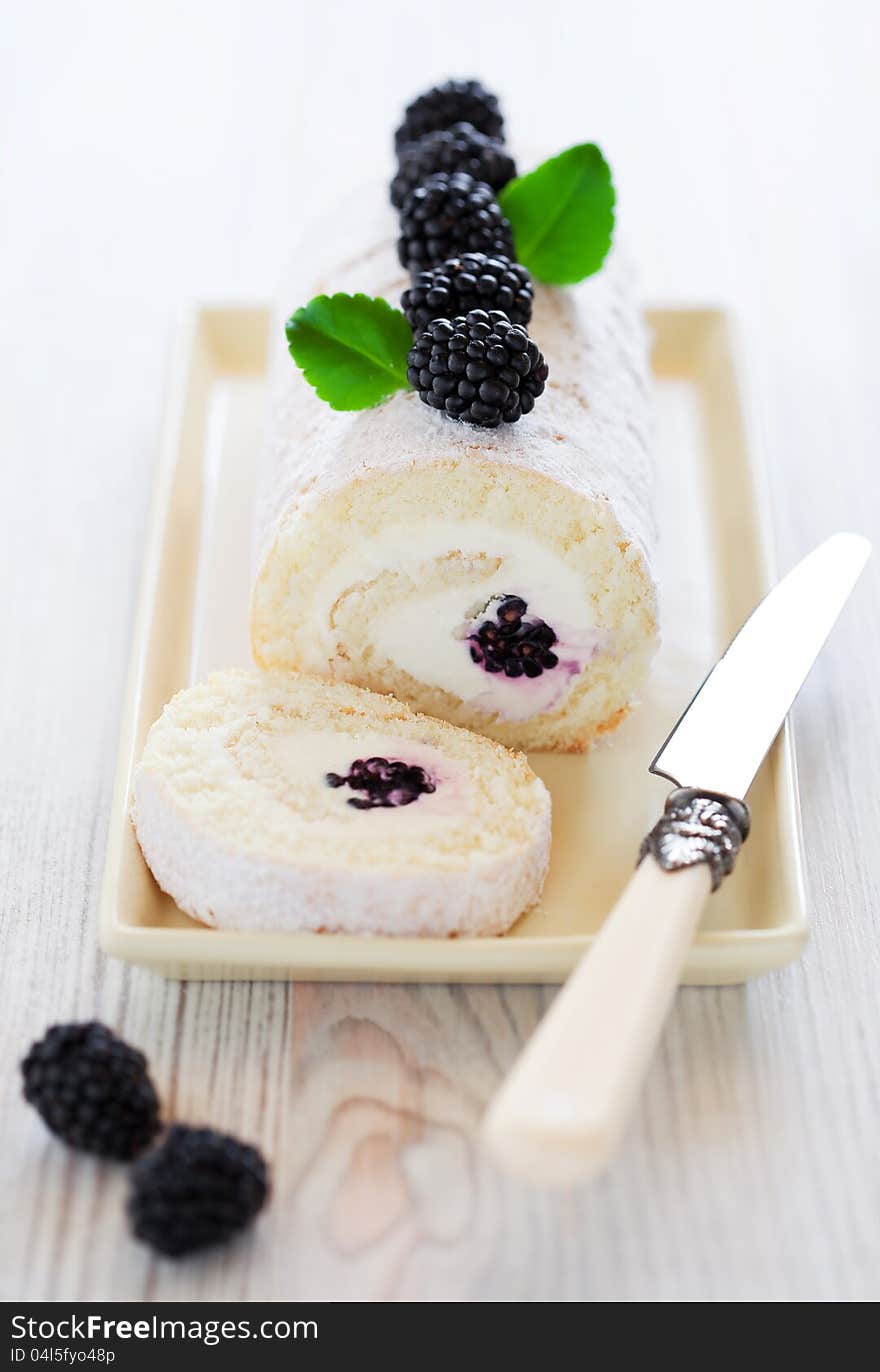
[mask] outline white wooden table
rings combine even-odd
[[[175,984],[105,959],[96,951],[95,920],[123,684],[174,315],[183,300],[267,298],[301,220],[351,182],[384,173],[389,135],[402,98],[445,74],[478,74],[503,93],[512,141],[554,150],[586,136],[602,142],[617,173],[621,221],[653,301],[729,303],[740,314],[771,475],[781,565],[839,526],[880,535],[877,488],[877,8],[867,0],[709,3],[447,4],[439,26],[408,4],[223,0],[67,4],[13,0],[1,18],[2,237],[0,595],[0,1234],[0,1295],[8,1298],[269,1298],[575,1300],[860,1300],[880,1296],[880,904],[877,558],[796,707],[814,938],[802,963],[747,987],[682,992],[620,1165],[594,1189],[559,1200],[502,1181],[476,1153],[473,1132],[482,1107],[550,1000],[549,989]],[[96,1015],[145,1048],[170,1108],[259,1140],[274,1163],[276,1196],[252,1237],[222,1254],[180,1267],[154,1262],[127,1237],[121,1213],[125,1173],[74,1157],[52,1141],[18,1097],[17,1058],[50,1021]]]

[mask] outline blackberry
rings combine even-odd
[[[437,787],[422,767],[397,760],[391,761],[382,757],[355,760],[346,776],[331,772],[326,775],[326,784],[335,788],[347,785],[353,790],[366,793],[348,799],[348,804],[356,809],[391,808],[407,805],[417,800],[421,794],[432,794]]]
[[[213,1130],[175,1125],[169,1130],[161,1145],[139,1160],[133,1169],[128,1211],[134,1236],[163,1254],[175,1257],[226,1241],[246,1225],[262,1208],[268,1193],[268,1173],[266,1163],[257,1149]]]
[[[477,80],[450,80],[421,94],[406,107],[403,121],[395,134],[395,145],[398,149],[405,144],[416,141],[434,130],[449,128],[460,122],[467,122],[484,134],[496,138],[502,136],[503,122],[497,97],[487,90]]]
[[[454,319],[436,319],[417,337],[408,357],[408,380],[418,391],[422,401],[453,419],[466,421],[481,427],[493,428],[502,422],[512,423],[532,410],[536,398],[543,392],[549,369],[537,346],[520,326],[514,326],[503,312],[475,310]]]
[[[528,603],[519,596],[504,595],[487,605],[487,612],[494,608],[494,617],[484,619],[468,637],[471,660],[489,673],[503,673],[510,678],[524,677],[533,679],[558,666],[559,658],[551,649],[558,639],[555,631],[541,619],[527,616]]]
[[[405,144],[400,151],[398,171],[391,184],[391,202],[398,210],[402,207],[409,193],[433,173],[463,171],[488,184],[496,193],[516,175],[516,166],[501,140],[487,136],[467,123],[459,123],[448,129],[439,129],[427,134],[414,143]]]
[[[160,1128],[158,1098],[148,1074],[145,1056],[118,1038],[109,1028],[97,1022],[52,1025],[41,1040],[33,1044],[22,1064],[24,1098],[35,1107],[50,1130],[70,1146],[107,1157],[126,1161],[147,1147]]]
[[[464,172],[440,173],[432,175],[410,192],[401,213],[398,253],[403,266],[412,274],[463,252],[483,252],[492,256],[515,257],[511,228],[494,198],[491,187]]]
[[[515,324],[527,325],[532,317],[533,290],[530,276],[526,268],[503,257],[489,257],[482,253],[466,253],[418,273],[409,289],[404,292],[401,303],[403,311],[415,332],[425,329],[434,318],[453,318],[477,309],[500,310]]]

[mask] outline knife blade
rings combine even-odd
[[[863,568],[872,550],[869,541],[858,534],[842,532],[830,537],[799,562],[761,601],[703,682],[650,765],[649,771],[686,787],[743,799]]]
[[[705,680],[649,768],[677,784],[664,813],[643,843],[641,860],[587,955],[582,959],[489,1107],[481,1133],[490,1152],[506,1169],[535,1183],[568,1184],[588,1178],[609,1163],[622,1135],[669,1008],[706,899],[732,867],[750,826],[745,794],[871,552],[867,540],[853,533],[835,534],[805,558],[760,603]]]

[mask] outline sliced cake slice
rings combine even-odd
[[[390,697],[342,683],[292,673],[227,670],[175,695],[151,730],[134,780],[133,819],[143,854],[159,885],[189,914],[217,928],[440,936],[501,934],[539,898],[547,869],[550,843],[550,797],[523,757],[485,738],[419,714]]]

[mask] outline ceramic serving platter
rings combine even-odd
[[[145,865],[128,818],[132,771],[150,725],[174,692],[216,668],[249,664],[247,625],[255,471],[262,437],[270,311],[262,307],[198,307],[185,319],[176,353],[126,701],[100,917],[100,941],[107,952],[177,978],[551,982],[563,980],[590,941],[631,873],[640,840],[660,812],[668,785],[645,768],[713,661],[773,579],[762,479],[753,462],[743,409],[730,321],[721,310],[667,309],[650,311],[658,417],[660,559],[663,644],[643,703],[606,746],[588,757],[536,755],[530,759],[553,793],[552,865],[542,902],[504,937],[452,940],[216,931],[190,920],[158,889]],[[786,725],[750,793],[754,829],[733,876],[712,899],[683,974],[686,983],[736,983],[784,964],[801,952],[807,934],[793,743]]]

